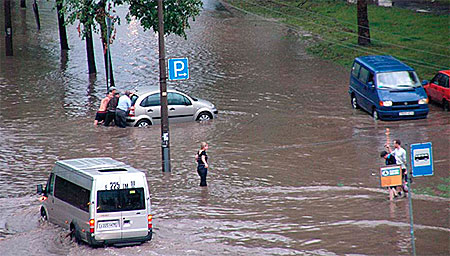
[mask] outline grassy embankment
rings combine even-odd
[[[369,47],[361,47],[357,45],[357,15],[356,5],[348,4],[340,0],[310,0],[301,5],[306,0],[223,0],[238,8],[263,17],[273,19],[286,24],[299,31],[299,35],[308,41],[308,52],[333,61],[350,69],[353,59],[358,56],[388,54],[400,59],[416,69],[421,79],[431,80],[437,70],[448,69],[450,64],[450,15],[443,15],[439,16],[430,14],[418,13],[408,10],[393,8],[387,8],[370,5],[368,7],[369,24],[372,43]],[[415,193],[446,197],[450,198],[450,177],[440,179],[440,183],[427,186],[414,188]],[[312,36],[302,32],[307,30]],[[439,0],[443,2],[450,0]]]
[[[308,52],[326,59],[332,60],[346,67],[350,67],[354,58],[358,56],[369,55],[391,55],[403,61],[417,70],[421,80],[429,80],[433,77],[437,70],[448,69],[450,65],[450,15],[437,15],[421,13],[416,13],[412,11],[396,8],[387,8],[369,5],[368,10],[370,32],[372,44],[368,47],[362,47],[357,45],[357,12],[356,5],[347,3],[341,0],[310,0],[302,5],[305,0],[223,0],[231,5],[266,18],[275,19],[301,31],[309,31],[313,36],[313,43],[307,47]],[[298,33],[306,39],[312,39],[309,35]]]

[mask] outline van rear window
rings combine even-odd
[[[97,213],[107,212],[128,211],[145,209],[144,190],[143,188],[133,188],[131,189],[107,190],[102,190],[97,192]]]

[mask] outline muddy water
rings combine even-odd
[[[190,60],[191,80],[170,84],[188,93],[215,102],[220,112],[219,118],[210,122],[173,124],[170,128],[171,138],[172,172],[163,175],[160,165],[160,128],[155,126],[147,129],[93,127],[93,117],[105,90],[104,76],[99,39],[95,40],[99,75],[88,78],[83,41],[79,39],[74,27],[69,28],[70,50],[67,55],[60,55],[55,16],[50,2],[40,2],[42,31],[36,32],[31,10],[22,11],[15,7],[15,58],[0,57],[0,255],[290,255],[409,255],[411,250],[407,199],[388,202],[386,191],[379,186],[378,167],[384,164],[378,156],[386,140],[385,129],[390,127],[391,139],[398,138],[407,144],[430,141],[434,144],[435,176],[414,179],[413,186],[422,187],[442,183],[441,178],[448,177],[449,163],[449,116],[433,105],[428,119],[396,122],[375,122],[364,112],[351,110],[347,92],[348,70],[306,54],[303,43],[295,32],[275,23],[228,11],[215,1],[205,1],[205,10],[192,25],[187,41],[173,36],[167,38],[167,57],[187,56]],[[152,196],[154,220],[154,239],[140,246],[120,248],[112,247],[93,249],[85,245],[77,245],[65,237],[66,231],[52,224],[39,224],[39,198],[34,194],[35,184],[44,184],[54,162],[62,158],[109,156],[127,163],[146,172]],[[118,29],[112,51],[118,88],[122,90],[158,83],[157,38],[152,32],[143,32],[136,22],[124,23]],[[413,204],[417,253],[421,255],[443,255],[450,254],[449,199],[414,194]],[[209,188],[199,189],[193,154],[202,140],[208,141],[211,166],[208,178]]]

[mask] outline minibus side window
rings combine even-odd
[[[367,83],[368,83],[372,82],[370,83],[374,84],[374,74],[370,72],[368,78]]]
[[[355,62],[352,68],[352,75],[356,78],[358,79],[360,67],[360,64],[356,62]]]
[[[58,176],[56,176],[55,181],[55,197],[70,204],[75,207],[87,212],[89,207],[90,190],[81,187]]]
[[[361,67],[359,76],[359,80],[364,83],[366,84],[368,80],[370,72],[365,68],[363,67]]]
[[[46,189],[47,196],[48,195],[53,195],[54,181],[54,176],[56,176],[52,173],[49,178],[47,182]]]

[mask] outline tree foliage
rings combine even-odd
[[[120,24],[120,17],[117,16],[114,9],[106,8],[106,0],[57,0],[58,3],[63,3],[62,13],[67,17],[66,24],[73,24],[78,20],[78,27],[80,34],[84,37],[87,28],[92,25],[94,31],[98,32],[99,30],[94,21],[103,20],[106,15],[112,19],[112,24],[116,23]],[[186,35],[185,30],[190,28],[189,19],[195,20],[195,16],[199,15],[202,7],[202,0],[164,0],[164,29],[166,35],[173,33],[186,39]],[[158,23],[157,0],[109,0],[110,4],[115,7],[123,5],[128,5],[129,11],[126,16],[128,22],[133,18],[139,21],[144,30],[153,29],[156,33],[158,30]]]
[[[97,3],[93,0],[57,0],[57,3],[62,3],[63,7],[61,11],[66,17],[66,24],[73,24],[78,20],[78,28],[79,32],[82,36],[84,38],[88,29],[92,27],[95,32],[100,31],[94,22],[100,20],[104,19],[107,15],[113,20],[112,24],[116,23],[120,25],[120,17],[114,15],[115,11],[113,8],[109,13],[105,11],[106,0],[99,0]],[[115,6],[123,4],[123,1],[119,0],[115,0],[110,2]]]
[[[190,28],[189,19],[191,18],[195,21],[195,17],[200,13],[202,6],[202,0],[163,0],[164,12],[164,31],[166,35],[174,33],[179,36],[183,36],[186,40],[186,35],[185,30]],[[143,26],[144,30],[153,29],[153,31],[158,32],[158,21],[157,0],[126,0],[129,5],[129,12],[127,15],[128,22],[133,17],[140,22],[141,26]]]

